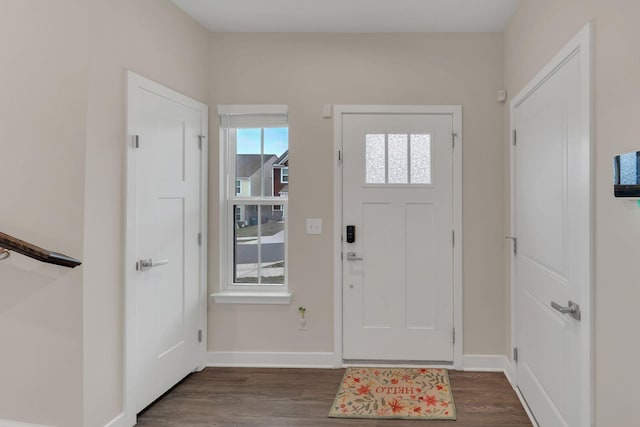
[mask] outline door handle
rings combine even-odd
[[[165,265],[169,263],[168,259],[156,261],[155,262],[150,258],[148,259],[143,259],[139,260],[136,264],[136,269],[137,271],[141,271],[148,270],[154,267]]]
[[[568,314],[575,319],[579,321],[581,320],[581,315],[580,306],[572,301],[568,301],[568,306],[562,306],[557,303],[553,301],[551,303],[551,307],[556,310],[563,314]]]
[[[359,261],[363,260],[363,258],[356,255],[356,252],[350,251],[348,252],[347,253],[347,260],[352,261]]]

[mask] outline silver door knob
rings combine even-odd
[[[155,267],[168,264],[169,260],[165,259],[165,260],[154,261],[150,258],[148,259],[143,259],[139,260],[136,264],[136,270],[138,271],[142,271],[150,269],[154,267]]]
[[[347,253],[347,260],[352,261],[359,261],[363,260],[363,258],[357,256],[356,252],[350,251],[348,252]]]
[[[575,319],[579,321],[581,320],[581,315],[580,306],[572,301],[568,301],[568,306],[562,306],[557,303],[553,301],[551,303],[551,307],[563,314],[568,314]]]

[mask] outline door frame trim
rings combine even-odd
[[[579,52],[580,58],[581,85],[580,90],[581,102],[580,106],[581,126],[581,136],[589,145],[589,155],[587,172],[589,185],[589,211],[584,213],[588,216],[589,230],[589,258],[588,279],[580,288],[580,302],[582,314],[581,344],[580,357],[582,376],[587,378],[580,396],[580,414],[585,426],[593,426],[595,418],[594,410],[595,406],[594,385],[595,372],[593,339],[594,321],[593,311],[594,273],[594,191],[594,179],[593,108],[593,38],[592,22],[588,22],[523,88],[511,101],[509,110],[510,118],[509,146],[510,164],[510,226],[511,236],[515,235],[514,223],[515,225],[514,147],[513,142],[514,120],[514,109],[523,102],[571,58]],[[517,303],[515,272],[515,260],[512,252],[510,260],[511,347],[517,347]],[[516,388],[518,384],[517,368],[511,352],[508,357],[513,367],[513,384]]]
[[[333,215],[333,251],[334,315],[334,367],[339,368],[343,367],[342,268],[342,190],[343,186],[342,171],[342,162],[339,156],[342,149],[342,119],[345,114],[417,114],[452,115],[453,131],[456,135],[453,150],[453,229],[455,233],[455,244],[453,248],[453,290],[454,294],[453,307],[453,324],[455,329],[454,356],[452,368],[463,369],[463,296],[462,269],[463,261],[462,256],[463,240],[462,217],[462,150],[463,146],[462,123],[462,106],[458,105],[335,105],[333,111],[333,195],[334,210]]]
[[[199,286],[200,304],[200,329],[202,329],[202,339],[196,357],[198,361],[198,369],[203,369],[206,363],[207,339],[207,247],[208,165],[208,106],[129,70],[126,70],[126,95],[127,103],[125,153],[126,160],[124,182],[125,191],[123,276],[124,296],[123,401],[123,411],[125,415],[126,425],[135,425],[137,416],[135,411],[134,372],[136,345],[135,330],[136,326],[135,293],[134,287],[136,275],[136,243],[134,234],[136,218],[136,183],[135,179],[137,167],[136,156],[132,155],[134,139],[132,102],[135,98],[136,89],[140,88],[200,111],[202,115],[201,133],[204,137],[202,143],[200,165],[201,169],[200,180],[200,228],[202,235],[200,250],[200,282]]]

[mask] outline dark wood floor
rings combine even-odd
[[[502,373],[484,373],[449,371],[457,414],[457,421],[373,420],[328,418],[327,414],[334,398],[344,370],[224,368],[209,368],[189,376],[138,416],[138,426],[144,427],[207,426],[272,426],[276,427],[319,426],[434,427],[438,426],[461,427],[499,426],[503,427],[532,426],[514,391]]]

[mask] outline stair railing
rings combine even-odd
[[[81,265],[81,261],[63,254],[47,250],[35,245],[16,238],[7,234],[0,232],[0,261],[10,257],[12,251],[16,252],[39,261],[56,265],[72,268]]]

